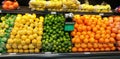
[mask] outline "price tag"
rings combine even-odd
[[[98,14],[102,16],[105,14],[103,13]]]
[[[51,12],[51,14],[56,14],[56,12]]]
[[[0,13],[2,13],[2,10],[0,10]]]
[[[16,55],[16,53],[9,53],[9,55]]]
[[[69,14],[65,14],[65,18],[68,18]]]
[[[84,52],[84,54],[92,54],[89,52]]]
[[[72,17],[75,15],[73,13],[69,13],[69,17],[73,18]]]
[[[51,52],[45,52],[45,54],[51,54]]]
[[[1,53],[0,53],[1,56],[3,54]]]

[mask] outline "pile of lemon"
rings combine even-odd
[[[8,40],[6,46],[8,54],[9,53],[39,53],[41,48],[41,43],[42,45],[41,41],[43,32],[43,24],[44,18],[45,17],[41,16],[38,18],[37,19],[36,14],[30,14],[26,13],[25,15],[19,14],[17,16],[15,22],[14,27],[11,32],[10,38]]]

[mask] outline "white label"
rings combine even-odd
[[[51,52],[45,52],[45,54],[51,54]]]
[[[92,54],[89,52],[84,52],[84,54]]]
[[[16,55],[16,53],[9,53],[9,55]]]
[[[0,55],[2,55],[1,52]]]
[[[102,16],[105,14],[103,13],[98,14]]]
[[[56,12],[51,12],[51,14],[56,14]]]
[[[0,10],[0,13],[2,13],[2,10]]]

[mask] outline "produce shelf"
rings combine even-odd
[[[13,59],[17,59],[15,58],[20,59],[22,58],[23,59],[27,58],[32,59],[41,59],[39,58],[43,59],[41,58],[48,59],[54,59],[52,58],[57,59],[74,59],[72,58],[76,59],[80,58],[81,59],[102,59],[102,58],[106,59],[104,58],[109,59],[113,59],[115,56],[115,59],[119,59],[120,58],[119,54],[120,56],[120,52],[116,52],[118,51],[114,52],[93,52],[89,53],[91,52],[77,53],[53,53],[51,54],[47,53],[35,54],[6,54],[0,55],[0,58],[8,59],[6,58]],[[110,58],[110,56],[111,56],[111,57]]]
[[[30,13],[43,14],[51,14],[51,11],[46,11],[48,10],[42,11],[31,11],[31,9],[29,7],[25,6],[20,6],[20,8],[16,10],[1,10],[1,13],[22,13],[22,14],[26,13]],[[120,15],[120,13],[112,12],[101,13],[97,12],[68,12],[63,11],[59,12],[56,12],[56,14],[61,14],[65,13],[63,14],[68,13],[78,14],[85,15],[83,14],[90,15],[98,15],[107,16],[116,15]]]

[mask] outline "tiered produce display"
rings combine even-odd
[[[43,43],[42,46],[42,51],[45,52],[65,52],[63,53],[67,52],[71,52],[71,46],[72,48],[71,40],[69,34],[69,33],[64,31],[64,24],[65,20],[64,16],[60,14],[61,15],[54,15],[50,14],[52,15],[49,14],[45,16],[44,27],[44,32],[42,42]]]
[[[0,53],[6,52],[6,47],[5,47],[8,37],[9,39],[10,33],[14,24],[14,21],[16,17],[16,15],[14,15],[6,14],[5,16],[1,16],[0,22],[1,20],[0,25]]]
[[[74,31],[72,31],[71,35],[73,36],[72,41],[73,45],[74,45],[72,49],[72,52],[78,52],[89,51],[93,51],[91,52],[96,51],[113,51],[117,48],[113,45],[117,42],[116,41],[115,39],[116,33],[118,33],[116,28],[112,27],[113,26],[115,25],[111,24],[111,21],[113,24],[113,20],[114,19],[110,20],[112,18],[108,18],[106,17],[102,18],[101,16],[97,15],[85,15],[81,16],[79,15],[75,15],[74,17],[74,21],[76,22],[74,27]],[[116,24],[115,22],[114,24]]]
[[[81,4],[80,1],[76,0],[51,0],[47,1],[43,0],[30,0],[29,4],[29,8],[31,8],[31,10],[43,11],[47,9],[47,10],[52,11],[70,11],[74,12],[78,11],[83,12],[111,12],[111,8],[110,4],[104,3],[106,2],[101,3],[101,5],[97,4],[98,5],[93,5],[89,4],[89,1],[87,0],[85,0],[85,3]]]
[[[32,53],[39,53],[40,51],[42,42],[41,42],[43,31],[43,24],[44,18],[45,17],[41,16],[38,18],[37,19],[36,14],[30,14],[26,13],[25,15],[18,14],[15,21],[14,27],[11,32],[10,38],[8,40],[6,46],[8,54],[9,53],[29,53],[27,52]]]

